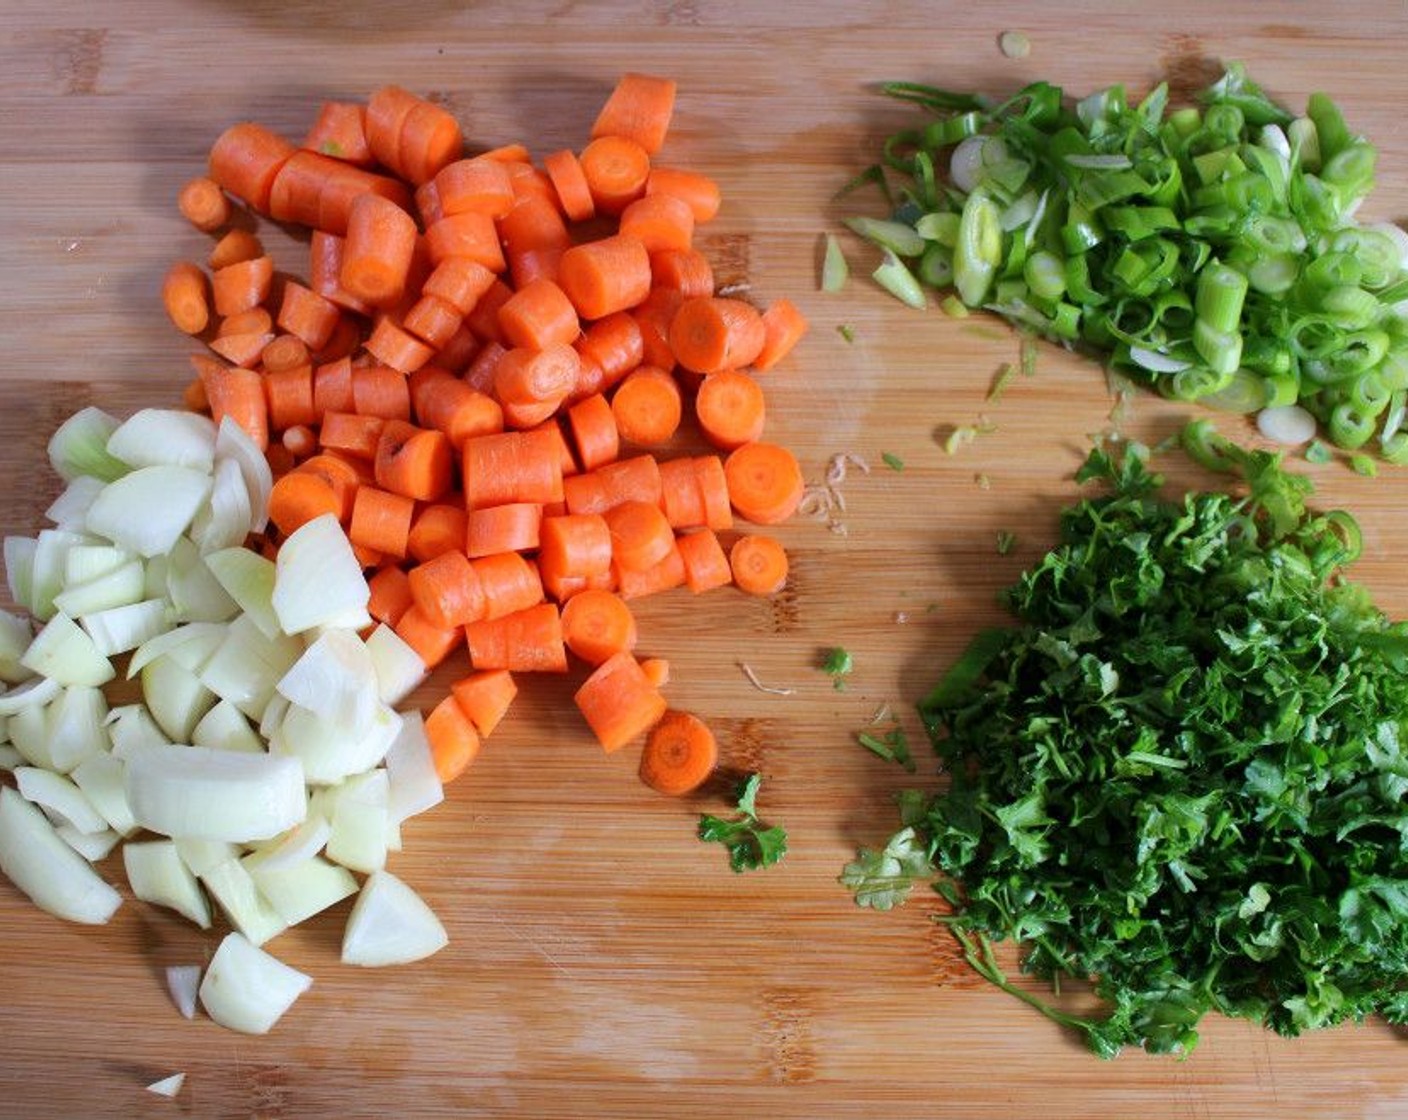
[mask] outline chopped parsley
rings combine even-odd
[[[756,815],[755,800],[762,780],[761,775],[755,773],[748,776],[738,789],[736,804],[738,817],[727,819],[708,814],[701,815],[698,831],[700,841],[721,843],[728,849],[730,869],[739,873],[776,864],[787,852],[786,830],[780,826],[766,826]]]

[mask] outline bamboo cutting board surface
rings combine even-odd
[[[845,478],[844,534],[800,518],[780,530],[795,559],[788,590],[769,602],[720,591],[697,603],[682,593],[641,602],[642,651],[672,661],[671,701],[714,722],[727,766],[766,774],[760,808],[790,831],[791,851],[779,867],[738,877],[693,835],[698,813],[724,800],[664,801],[637,783],[633,748],[603,760],[570,706],[570,681],[526,681],[518,708],[442,806],[412,822],[391,865],[442,914],[453,942],[428,963],[375,973],[339,966],[336,951],[346,904],[268,946],[316,982],[269,1038],[248,1038],[178,1016],[163,988],[163,967],[206,960],[217,939],[131,901],[101,930],[59,924],[0,883],[0,1114],[29,1117],[616,1116],[1210,1117],[1408,1116],[1408,1063],[1401,1034],[1375,1021],[1289,1042],[1246,1024],[1209,1019],[1201,1048],[1186,1062],[1131,1053],[1110,1064],[966,971],[923,896],[890,915],[857,911],[835,878],[856,847],[881,842],[893,828],[893,793],[917,781],[856,747],[852,736],[882,704],[902,713],[916,743],[912,704],[980,626],[1001,621],[993,596],[1048,547],[1090,434],[1110,427],[1113,402],[1098,368],[1043,346],[1036,376],[985,402],[995,369],[1018,356],[1015,337],[996,321],[910,312],[859,279],[841,296],[816,292],[817,237],[842,215],[832,195],[907,114],[869,89],[896,77],[1000,93],[1043,77],[1079,94],[1118,80],[1141,92],[1164,77],[1185,94],[1233,59],[1291,107],[1323,88],[1382,151],[1372,217],[1408,217],[1408,12],[1399,4],[940,5],[915,3],[513,3],[136,0],[120,4],[9,0],[0,19],[0,533],[34,533],[58,483],[39,464],[55,424],[87,402],[119,412],[177,401],[189,347],[163,319],[156,292],[168,262],[205,248],[174,213],[174,194],[227,123],[247,117],[298,137],[322,98],[357,98],[388,81],[443,99],[478,146],[523,140],[537,153],[580,144],[605,91],[626,68],[671,74],[681,85],[668,157],[716,176],[726,192],[722,216],[700,236],[724,280],[800,303],[814,328],[795,356],[768,378],[771,435],[794,448],[813,482],[837,452],[862,455],[873,467]],[[1350,507],[1364,524],[1367,554],[1354,571],[1392,615],[1408,614],[1408,474],[1366,480],[1339,466],[1311,469],[1324,503]],[[1188,411],[1141,395],[1122,416],[1122,431],[1153,441],[1175,430]],[[847,691],[835,692],[817,664],[833,644],[852,650],[857,667]],[[998,427],[953,457],[940,446],[946,430],[986,414]],[[158,1100],[142,1087],[177,1070],[189,1075],[177,1101]],[[1004,58],[995,38],[1010,28],[1030,35],[1030,57]],[[765,695],[745,681],[740,662],[793,695]],[[269,235],[282,264],[300,267],[294,244]],[[452,673],[442,670],[415,698],[431,703]],[[862,278],[874,258],[847,242]],[[883,451],[903,457],[902,474],[880,467]],[[995,547],[1002,530],[1018,535],[1010,556]],[[1223,431],[1251,439],[1242,421],[1222,419]]]

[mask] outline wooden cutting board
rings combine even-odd
[[[653,796],[636,781],[634,749],[603,759],[570,707],[570,681],[528,681],[513,717],[441,807],[411,823],[391,865],[443,915],[453,943],[433,960],[401,970],[359,971],[337,963],[343,906],[269,945],[316,983],[269,1038],[248,1038],[178,1015],[161,984],[165,965],[204,961],[218,940],[133,901],[105,929],[76,928],[48,918],[0,883],[0,1112],[19,1117],[623,1116],[1208,1117],[1408,1116],[1408,1052],[1401,1034],[1375,1021],[1289,1042],[1242,1023],[1208,1021],[1201,1048],[1186,1062],[1131,1053],[1110,1063],[966,971],[924,897],[886,916],[857,910],[835,878],[856,847],[882,841],[893,827],[892,794],[916,780],[856,747],[852,734],[887,704],[919,739],[910,707],[980,626],[1001,620],[993,596],[1047,548],[1090,434],[1110,427],[1113,402],[1098,368],[1043,346],[1036,375],[985,401],[995,370],[1019,352],[1012,333],[982,315],[959,321],[903,309],[864,280],[874,257],[848,241],[857,280],[840,296],[816,291],[817,238],[844,213],[832,196],[906,113],[869,90],[896,77],[1001,93],[1042,77],[1080,93],[1121,80],[1137,92],[1166,77],[1184,95],[1234,59],[1291,106],[1324,88],[1381,151],[1373,217],[1408,216],[1408,12],[1399,4],[1014,4],[650,2],[459,4],[447,0],[241,3],[213,0],[8,0],[0,15],[0,533],[33,533],[58,485],[42,465],[45,440],[62,417],[90,402],[119,413],[178,400],[189,347],[164,320],[155,293],[171,259],[202,254],[206,243],[175,216],[173,196],[226,124],[249,117],[297,137],[320,102],[395,81],[451,105],[477,146],[524,140],[537,154],[580,143],[606,90],[626,68],[670,73],[681,85],[669,159],[714,174],[728,201],[701,239],[724,278],[761,300],[790,295],[814,324],[797,354],[768,378],[771,435],[795,448],[813,482],[836,453],[861,455],[872,469],[847,473],[840,532],[801,518],[780,530],[795,559],[788,590],[769,602],[721,591],[698,603],[682,593],[641,602],[642,650],[672,661],[671,701],[714,722],[729,766],[765,773],[761,810],[791,833],[783,865],[740,877],[693,835],[699,811],[723,808],[720,796],[675,803]],[[1311,469],[1324,502],[1350,507],[1363,523],[1367,553],[1355,571],[1392,615],[1408,613],[1408,476],[1391,469],[1372,481],[1336,466]],[[1158,440],[1189,413],[1140,395],[1120,420],[1127,434]],[[817,668],[831,645],[852,650],[857,670],[842,693]],[[985,414],[997,428],[954,456],[942,450],[944,433]],[[145,1084],[180,1070],[189,1078],[174,1103],[144,1093]],[[1028,58],[1004,58],[996,37],[1011,28],[1031,37]],[[794,692],[782,697],[753,689],[740,666]],[[269,234],[282,263],[300,268],[293,243]],[[429,705],[453,673],[444,669],[415,698]],[[1252,438],[1242,420],[1222,419],[1225,432]],[[999,532],[1016,532],[1016,548],[998,555]],[[885,451],[903,457],[901,474],[880,466]]]

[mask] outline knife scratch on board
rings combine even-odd
[[[501,925],[545,960],[554,969],[566,977],[571,978],[571,972],[550,953],[531,935],[518,928],[498,914],[490,912],[490,917]]]

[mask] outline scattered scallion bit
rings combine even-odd
[[[849,268],[846,258],[838,240],[833,233],[825,233],[824,238],[823,259],[821,273],[821,290],[830,293],[842,291],[849,276]]]
[[[701,841],[721,843],[727,848],[731,870],[739,873],[776,864],[787,852],[787,837],[785,829],[780,826],[769,826],[760,821],[756,813],[755,801],[762,779],[760,774],[752,773],[740,785],[736,797],[737,816],[730,819],[702,813],[697,834]]]
[[[1020,31],[1009,30],[1001,33],[998,39],[999,48],[1002,54],[1008,58],[1019,59],[1027,57],[1031,49],[1030,39]]]
[[[1303,453],[1303,457],[1307,462],[1318,465],[1326,464],[1332,462],[1334,457],[1332,450],[1322,441],[1314,438],[1306,447]]]
[[[1016,534],[1008,530],[1002,530],[997,533],[996,544],[998,554],[1004,556],[1010,554],[1015,546],[1017,541]]]
[[[1005,362],[1000,365],[995,374],[986,397],[988,402],[996,402],[1001,396],[1017,372],[1016,368],[1010,363]]]
[[[856,339],[856,334],[852,325],[848,324],[839,324],[836,329],[845,342],[850,343],[854,343]]]
[[[833,647],[827,653],[822,665],[823,671],[833,678],[833,687],[839,691],[845,688],[845,677],[852,673],[854,666],[854,662],[852,654],[842,647]]]
[[[897,472],[903,471],[905,467],[904,460],[899,456],[890,452],[882,452],[881,458],[885,465],[890,469]]]
[[[950,455],[956,454],[958,450],[975,440],[978,435],[996,431],[996,425],[985,418],[980,417],[977,423],[954,426],[945,439],[943,444],[945,452]]]
[[[958,319],[967,318],[970,313],[969,308],[955,295],[948,295],[940,301],[940,308],[949,317]]]
[[[881,736],[865,731],[858,732],[856,736],[859,744],[881,759],[901,766],[907,771],[913,773],[917,767],[909,748],[907,738],[902,727],[896,723]]]
[[[1355,454],[1350,457],[1349,466],[1359,475],[1367,477],[1376,477],[1378,470],[1377,461],[1371,457],[1363,454]]]

